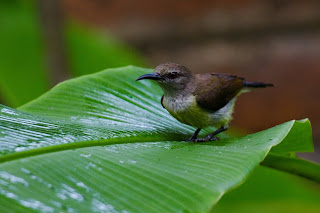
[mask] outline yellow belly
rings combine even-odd
[[[227,105],[220,109],[214,112],[207,111],[197,105],[196,100],[194,96],[190,96],[186,98],[182,98],[176,97],[177,98],[164,97],[163,102],[164,106],[171,115],[179,121],[188,125],[193,126],[199,128],[204,128],[210,126],[214,126],[219,127],[228,125],[228,124],[232,118],[233,107],[234,105],[235,99],[231,100]]]

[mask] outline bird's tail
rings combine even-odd
[[[245,80],[244,85],[245,87],[256,88],[260,88],[271,87],[275,86],[273,84],[258,82],[246,82]]]

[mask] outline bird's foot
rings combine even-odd
[[[216,135],[228,129],[224,126],[211,133],[207,135],[203,138],[197,138],[197,136],[200,130],[202,129],[198,128],[196,131],[192,136],[191,138],[186,141],[195,142],[204,142],[220,140],[220,138],[215,136]]]
[[[192,138],[192,137],[186,141],[193,142],[204,142],[213,141],[220,140],[220,138],[219,137],[215,137],[209,138],[210,137],[206,138],[208,137],[202,138]]]

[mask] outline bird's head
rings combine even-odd
[[[136,79],[137,81],[145,79],[150,79],[156,81],[165,93],[174,93],[179,91],[184,90],[187,85],[192,78],[192,74],[190,70],[184,66],[176,63],[169,62],[169,63],[160,64],[155,68],[153,73],[151,73],[143,75]]]

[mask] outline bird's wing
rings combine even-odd
[[[243,78],[232,75],[225,74],[211,73],[206,74],[200,74],[196,75],[196,87],[194,93],[196,97],[197,104],[201,107],[207,110],[214,111],[218,110],[224,106],[240,92],[243,87],[244,82]]]

